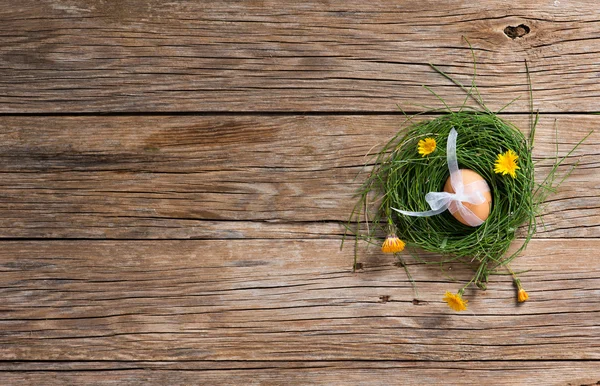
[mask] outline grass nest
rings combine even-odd
[[[465,259],[470,262],[476,260],[482,263],[474,280],[481,287],[487,279],[490,269],[505,264],[516,256],[518,252],[504,256],[515,237],[516,230],[523,224],[527,224],[527,241],[535,232],[538,201],[534,200],[534,165],[531,157],[532,143],[514,126],[491,112],[470,111],[450,112],[435,119],[418,122],[410,126],[405,133],[394,138],[386,148],[385,154],[389,156],[379,164],[370,176],[365,187],[369,192],[375,189],[382,193],[379,212],[389,220],[387,234],[395,234],[410,245],[417,246],[426,251],[444,255],[444,262]],[[457,157],[460,168],[473,170],[483,177],[488,184],[492,195],[492,206],[489,217],[481,226],[473,227],[462,224],[447,211],[432,217],[414,217],[395,213],[392,208],[414,211],[425,211],[430,208],[425,200],[426,193],[442,191],[449,174],[446,156],[446,142],[452,127],[458,131]],[[510,149],[518,156],[516,178],[494,173],[494,164],[498,155]],[[437,143],[436,150],[425,157],[418,153],[418,141],[432,137]]]
[[[382,251],[395,254],[414,285],[412,278],[399,253],[406,245],[414,252],[419,249],[433,253],[440,257],[435,261],[419,259],[418,253],[410,253],[422,262],[437,264],[451,262],[463,262],[475,270],[474,276],[455,294],[447,292],[444,299],[453,310],[465,311],[467,301],[462,298],[465,289],[473,283],[484,290],[490,274],[501,272],[512,276],[518,291],[518,301],[525,301],[528,297],[515,273],[508,265],[526,246],[536,231],[539,220],[540,206],[572,170],[568,171],[559,183],[555,184],[556,173],[560,165],[585,139],[581,141],[563,158],[556,157],[548,176],[540,183],[535,181],[532,153],[538,116],[533,110],[529,72],[525,63],[530,92],[531,124],[527,137],[517,127],[497,115],[511,103],[496,112],[490,111],[483,102],[475,84],[475,73],[471,86],[467,88],[434,66],[431,67],[466,92],[466,99],[462,106],[452,109],[440,98],[445,107],[443,112],[436,110],[437,118],[420,120],[415,116],[408,117],[402,129],[375,156],[374,166],[359,192],[359,199],[349,221],[355,224],[356,241],[363,239],[371,243],[381,245],[380,233],[389,235],[383,242]],[[416,217],[400,214],[395,209],[417,212],[422,212],[431,209],[425,198],[428,192],[441,192],[450,174],[448,167],[446,149],[449,134],[452,129],[457,130],[456,154],[459,168],[474,170],[487,182],[493,198],[489,216],[480,226],[472,227],[462,224],[447,211],[431,217]],[[515,175],[498,174],[494,167],[500,155],[509,150],[517,155]],[[425,155],[419,152],[419,141],[427,139],[435,139],[435,150]],[[519,228],[524,225],[523,244],[511,253],[507,253]],[[370,219],[367,215],[371,203],[376,203],[375,217]],[[468,108],[465,103],[470,97],[477,102],[479,108]],[[358,231],[364,222],[367,226],[367,232]],[[357,248],[355,248],[355,269],[357,261]]]

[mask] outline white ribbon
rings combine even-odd
[[[394,208],[390,208],[395,211],[404,215],[419,217],[427,217],[439,214],[448,209],[454,215],[457,211],[469,226],[475,227],[481,225],[484,221],[478,217],[469,209],[463,205],[463,202],[469,203],[477,205],[486,202],[485,198],[482,194],[490,190],[487,184],[484,180],[476,181],[466,185],[463,184],[462,176],[462,172],[458,167],[456,152],[456,146],[457,132],[453,127],[448,137],[447,144],[447,158],[448,168],[450,173],[451,185],[456,193],[440,192],[430,192],[426,194],[425,199],[432,210],[420,212],[405,211]]]

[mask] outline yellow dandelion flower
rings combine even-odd
[[[502,154],[499,154],[495,163],[494,172],[500,174],[504,175],[509,174],[512,178],[516,178],[516,170],[520,169],[516,162],[518,157],[511,149]]]
[[[468,301],[463,299],[460,292],[456,294],[454,294],[448,291],[446,291],[446,293],[443,299],[443,300],[447,302],[449,307],[455,311],[460,312],[460,311],[464,311],[467,309],[467,305]]]
[[[521,287],[518,291],[518,302],[523,302],[527,301],[529,297],[528,296],[527,292],[522,288]]]
[[[392,235],[388,235],[383,243],[381,248],[383,253],[395,253],[400,252],[404,249],[405,245],[406,244],[395,235],[393,233]]]
[[[426,138],[424,139],[419,141],[418,144],[418,153],[422,155],[422,157],[423,157],[435,151],[436,147],[436,142],[434,138]]]

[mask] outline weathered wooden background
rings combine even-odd
[[[4,385],[125,384],[455,384],[600,385],[600,134],[600,52],[600,6],[595,0],[475,1],[279,1],[164,1],[0,0],[0,383]],[[516,305],[513,285],[507,276],[492,276],[488,291],[468,291],[469,311],[456,315],[440,300],[445,289],[455,291],[471,272],[458,265],[444,271],[406,258],[420,291],[416,298],[403,270],[375,249],[359,250],[363,270],[352,273],[353,247],[339,248],[364,163],[399,128],[403,119],[395,104],[413,113],[441,105],[422,85],[430,86],[451,105],[462,104],[464,93],[429,68],[430,61],[463,82],[471,82],[472,56],[462,36],[475,47],[479,87],[489,107],[496,110],[517,97],[504,116],[527,131],[529,105],[524,60],[529,61],[536,107],[541,113],[535,154],[541,179],[557,149],[562,156],[590,130],[597,130],[565,163],[579,166],[544,207],[544,226],[512,268],[529,271],[521,276],[531,298],[526,304]]]

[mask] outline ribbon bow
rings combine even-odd
[[[447,144],[447,158],[448,168],[450,173],[451,185],[455,193],[441,192],[430,192],[426,194],[425,199],[431,208],[431,210],[420,212],[405,211],[394,208],[390,208],[395,211],[404,215],[419,217],[427,217],[436,215],[441,213],[448,209],[452,214],[458,212],[469,226],[475,227],[481,225],[484,221],[479,218],[469,209],[462,204],[469,203],[477,205],[485,202],[484,193],[490,190],[487,184],[484,180],[479,180],[466,185],[463,185],[462,172],[458,167],[456,152],[456,146],[457,132],[453,127],[448,137]]]

